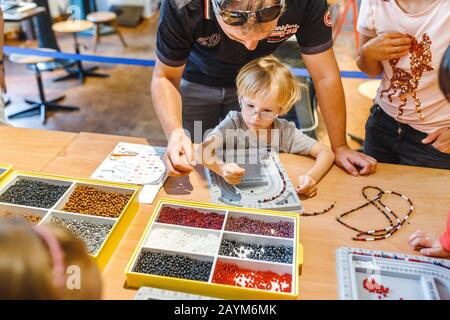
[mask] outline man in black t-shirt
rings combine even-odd
[[[345,100],[339,72],[332,48],[331,19],[326,0],[163,0],[161,8],[157,34],[157,60],[152,79],[152,96],[155,109],[168,139],[168,146],[165,161],[171,176],[182,176],[191,172],[195,164],[192,141],[185,133],[183,127],[193,135],[194,131],[194,121],[201,121],[200,134],[218,124],[230,110],[239,110],[234,82],[239,69],[251,60],[273,53],[284,41],[295,35],[305,64],[314,82],[318,99],[327,127],[337,164],[353,175],[373,173],[376,166],[376,160],[350,149],[346,142],[345,130],[346,123]],[[197,143],[202,137],[194,137]]]

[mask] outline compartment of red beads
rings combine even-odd
[[[292,267],[289,265],[285,265],[272,263],[252,262],[242,260],[219,258],[216,263],[212,282],[214,283],[262,290],[287,293],[291,293],[293,286]]]
[[[159,223],[178,225],[199,228],[221,230],[225,219],[225,211],[206,209],[193,208],[189,207],[172,205],[164,205],[160,211],[156,221]]]
[[[268,215],[240,213],[241,212],[230,212],[229,211],[225,228],[226,231],[243,233],[285,238],[295,238],[295,220],[291,218],[287,217]]]

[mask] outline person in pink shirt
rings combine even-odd
[[[428,233],[426,233],[420,230],[416,231],[409,239],[409,244],[412,249],[419,251],[422,255],[435,257],[446,258],[450,258],[450,208],[449,211],[449,215],[447,223],[447,228],[439,238],[436,237]]]
[[[437,239],[431,235],[421,231],[417,231],[409,238],[409,245],[415,250],[420,250],[420,253],[427,256],[432,256],[446,258],[450,258],[450,209],[449,207],[448,216],[447,227],[446,229],[439,239]],[[450,101],[450,47],[449,45],[442,61],[439,74],[439,84],[441,89],[448,101]]]
[[[450,0],[362,0],[358,24],[362,46],[358,54],[357,63],[360,70],[373,77],[381,75],[382,79],[366,127],[366,134],[364,148],[365,153],[380,162],[446,169],[450,169],[450,103],[439,89],[438,80],[439,64],[450,41]]]

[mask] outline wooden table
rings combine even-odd
[[[321,210],[336,200],[336,209],[322,216],[301,218],[301,242],[304,246],[305,261],[300,282],[300,299],[338,299],[336,278],[335,253],[336,249],[342,246],[349,246],[416,254],[407,245],[408,236],[418,228],[438,234],[444,229],[450,198],[450,171],[412,167],[379,164],[376,174],[369,177],[352,177],[336,167],[332,168],[327,176],[320,182],[317,197],[303,202],[307,211]],[[0,162],[12,163],[23,169],[28,169],[49,173],[88,178],[118,142],[146,143],[146,139],[85,133],[75,134],[22,129],[0,128]],[[373,185],[388,190],[394,190],[404,194],[411,198],[415,206],[415,210],[408,223],[392,238],[377,242],[355,242],[350,239],[355,233],[336,223],[335,218],[338,214],[355,207],[364,201],[360,190],[367,185]],[[140,209],[103,273],[105,299],[132,299],[137,291],[126,287],[124,272],[127,263],[152,214],[153,205],[141,205]],[[190,177],[168,179],[157,199],[164,197],[209,202],[210,200],[202,168],[198,167]],[[282,154],[281,159],[290,176],[293,181],[312,164],[312,160],[304,157]],[[385,222],[373,207],[359,212],[348,220],[352,223],[368,227],[378,223],[384,226]],[[397,199],[388,200],[393,209],[399,206]]]
[[[18,12],[14,10],[7,10],[3,12],[4,21],[7,22],[16,22],[16,23],[24,21],[32,18],[38,15],[46,12],[46,9],[43,7],[36,7],[22,12]]]
[[[30,29],[29,31],[31,34],[32,39],[35,40],[36,38],[36,33],[35,26],[33,20],[33,18],[37,16],[46,12],[46,9],[43,7],[35,7],[28,10],[22,12],[18,12],[15,10],[7,10],[3,12],[3,17],[5,22],[7,22],[20,23],[25,21],[28,20]]]
[[[68,34],[72,34],[74,40],[75,52],[78,56],[81,52],[81,45],[78,40],[78,33],[80,33],[91,29],[95,26],[92,22],[85,20],[69,20],[58,22],[52,25],[52,30],[59,33]],[[84,67],[81,60],[77,60],[77,70],[65,70],[69,72],[67,75],[57,78],[53,81],[61,81],[75,78],[79,78],[81,84],[84,84],[86,77],[106,78],[110,75],[93,72],[99,67],[95,66],[88,68]]]
[[[21,129],[4,126],[0,126],[0,162],[8,163],[13,165],[15,169],[23,170],[40,171],[54,159],[61,151],[68,144],[78,135],[74,133],[56,132],[28,129]]]

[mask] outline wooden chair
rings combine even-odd
[[[94,52],[97,52],[98,45],[101,41],[101,26],[104,24],[110,25],[118,36],[123,46],[128,47],[118,27],[117,18],[117,14],[113,12],[104,12],[98,11],[100,12],[93,12],[87,15],[87,20],[95,24],[94,48]]]

